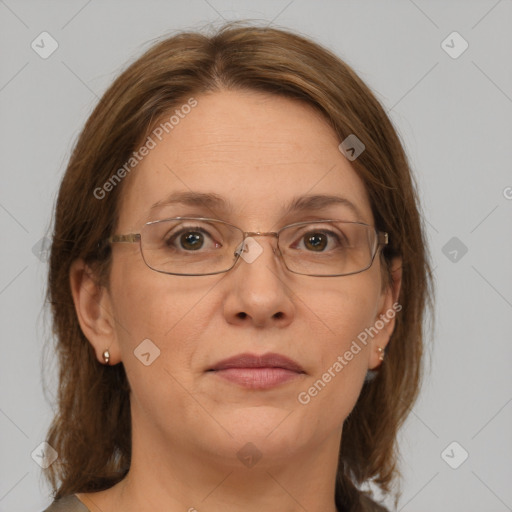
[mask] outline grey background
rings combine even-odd
[[[43,347],[51,333],[43,309],[46,262],[33,248],[48,233],[54,199],[75,139],[97,100],[119,72],[158,38],[184,28],[197,28],[226,19],[250,18],[299,31],[321,42],[347,61],[376,93],[400,133],[418,180],[437,286],[436,325],[432,333],[431,365],[420,398],[401,433],[403,493],[399,511],[512,511],[512,340],[512,259],[511,219],[512,215],[512,1],[321,1],[291,0],[257,2],[216,0],[166,1],[0,1],[0,148],[1,152],[0,223],[1,234],[0,305],[2,336],[0,367],[0,511],[41,511],[50,501],[49,492],[31,455],[44,437],[53,412],[42,389],[43,372],[53,398],[55,391],[55,360]],[[42,31],[48,31],[60,46],[48,59],[42,59],[30,46]],[[467,50],[454,60],[440,44],[455,30],[470,44]],[[459,462],[463,448],[470,454],[466,461],[454,470],[444,461]],[[441,455],[453,440],[461,445],[453,450]]]

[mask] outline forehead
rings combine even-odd
[[[120,211],[120,226],[132,229],[139,227],[145,222],[162,218],[167,214],[216,216],[234,222],[242,217],[253,224],[244,227],[261,229],[295,212],[292,207],[301,206],[303,214],[306,206],[319,213],[343,215],[346,220],[358,220],[372,224],[373,217],[364,184],[338,147],[339,142],[335,133],[320,114],[308,105],[287,98],[248,91],[221,91],[196,97],[197,105],[186,114],[174,119],[175,124],[159,139],[152,135],[155,145],[132,172],[124,188]],[[169,199],[185,199],[185,203],[169,204]],[[332,199],[323,202],[318,196],[328,196]],[[194,197],[198,207],[191,211]]]

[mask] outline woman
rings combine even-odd
[[[158,43],[124,71],[103,96],[81,134],[72,155],[57,199],[48,288],[60,356],[59,408],[46,440],[59,456],[46,471],[56,500],[47,510],[131,511],[306,510],[311,512],[387,510],[360,489],[372,480],[388,495],[398,476],[396,434],[417,397],[421,377],[422,319],[432,295],[428,259],[416,192],[404,151],[390,121],[370,90],[344,62],[313,42],[284,30],[227,25],[210,37],[197,33],[182,33]]]

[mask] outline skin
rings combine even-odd
[[[367,271],[349,276],[322,278],[290,274],[272,250],[276,241],[270,237],[256,237],[264,252],[251,264],[241,259],[228,273],[208,276],[175,276],[158,273],[145,266],[138,244],[115,244],[109,290],[96,285],[90,270],[78,259],[72,266],[70,278],[78,319],[101,364],[103,350],[109,348],[112,364],[124,364],[131,387],[132,441],[132,464],[126,479],[106,491],[77,495],[93,511],[254,511],[269,510],[334,512],[335,477],[343,423],[357,401],[367,371],[380,365],[378,346],[385,348],[395,325],[392,319],[306,406],[298,402],[297,394],[308,389],[350,346],[356,336],[390,310],[398,298],[401,276],[395,271],[393,285],[382,290],[382,270],[378,257]],[[343,195],[359,208],[363,222],[373,225],[373,217],[364,184],[338,148],[339,140],[324,119],[310,107],[290,99],[248,91],[224,91],[197,96],[198,104],[144,159],[126,181],[116,234],[139,233],[145,221],[174,216],[175,208],[164,208],[147,215],[150,206],[174,191],[214,192],[233,202],[232,212],[213,212],[205,207],[182,208],[177,215],[215,216],[249,231],[274,231],[287,224],[309,219],[307,213],[283,218],[282,207],[295,196],[320,193]],[[307,372],[270,390],[250,390],[226,381],[205,370],[219,360],[244,352],[278,352],[298,362]],[[150,366],[143,365],[132,352],[147,337],[162,351]],[[237,452],[250,441],[263,455],[253,467],[246,467],[237,457]],[[312,214],[325,218],[358,219],[346,206],[334,205]]]

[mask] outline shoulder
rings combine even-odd
[[[47,508],[42,512],[90,512],[88,508],[74,495],[69,495],[55,501]]]
[[[360,496],[360,500],[361,510],[365,512],[389,512],[389,510],[382,505],[379,504],[370,498],[367,494],[361,493]]]

